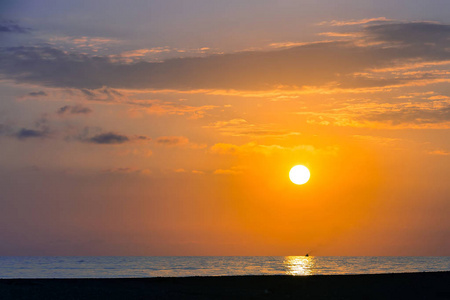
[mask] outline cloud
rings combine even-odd
[[[143,135],[129,135],[121,134],[111,131],[106,131],[101,128],[97,127],[85,127],[83,128],[69,127],[69,130],[66,130],[64,140],[67,141],[77,141],[87,143],[107,145],[117,145],[129,143],[137,144],[138,143],[148,143],[151,139],[150,137]],[[142,151],[131,149],[123,150],[123,149],[116,154],[121,155],[127,155],[131,154],[136,155],[147,156],[151,155],[151,151],[146,150]]]
[[[442,150],[434,150],[429,152],[428,153],[428,154],[442,156],[450,156],[450,151]]]
[[[124,95],[118,91],[114,89],[107,87],[103,86],[103,87],[96,89],[89,89],[85,88],[79,89],[79,91],[83,97],[87,100],[92,101],[119,102],[121,102]]]
[[[158,137],[155,142],[160,145],[168,147],[187,147],[193,149],[201,149],[206,147],[206,145],[202,144],[198,144],[190,142],[188,138],[181,136],[161,136],[163,137]]]
[[[276,130],[271,127],[275,126],[270,124],[264,125],[259,125],[251,124],[244,119],[238,118],[240,119],[233,119],[226,121],[218,121],[202,127],[216,129],[224,135],[233,136],[240,136],[263,137],[277,137],[293,135],[299,135],[300,133],[281,130]]]
[[[391,127],[393,126],[403,128],[450,128],[450,100],[446,97],[441,95],[434,99],[425,96],[425,98],[417,99],[413,102],[387,103],[368,103],[364,101],[347,103],[340,108],[333,108],[329,110],[314,112],[299,112],[299,114],[310,116],[307,121],[310,124],[361,127]]]
[[[353,135],[353,137],[358,139],[374,143],[381,145],[386,145],[391,144],[398,141],[400,140],[396,138],[391,138],[379,136],[361,135]]]
[[[102,173],[115,174],[136,174],[147,175],[151,174],[151,170],[149,169],[141,169],[133,167],[121,167],[117,168],[112,168],[103,170]]]
[[[306,45],[311,43],[299,42],[276,42],[278,43],[273,43],[269,44],[270,47],[277,48],[288,48],[297,46],[301,46]]]
[[[223,143],[218,143],[214,145],[210,148],[210,152],[212,153],[224,155],[232,155],[247,156],[257,154],[266,155],[270,155],[277,152],[295,152],[297,151],[313,153],[326,153],[326,151],[320,150],[311,145],[302,145],[291,147],[284,147],[280,145],[262,145],[251,142],[250,143],[239,145]],[[336,147],[327,149],[328,154],[331,154],[338,150]]]
[[[141,49],[126,51],[120,54],[120,56],[127,58],[139,58],[143,57],[148,54],[161,53],[173,51],[168,47],[154,47],[156,48]]]
[[[384,17],[379,17],[377,18],[369,18],[357,20],[337,21],[338,20],[329,21],[325,21],[318,24],[319,25],[341,26],[361,25],[370,23],[379,22],[386,22],[391,21],[391,20]]]
[[[43,138],[48,136],[48,132],[45,130],[37,130],[33,129],[21,128],[18,132],[12,135],[20,140],[22,140],[32,138]]]
[[[352,37],[360,37],[361,35],[361,33],[355,32],[325,32],[318,34],[322,36],[335,37],[343,37],[347,38]]]
[[[0,20],[0,33],[21,33],[21,34],[30,32],[30,29],[28,28],[23,27],[19,25],[15,22],[11,20]]]
[[[172,146],[178,146],[185,145],[189,143],[189,141],[186,137],[178,136],[162,136],[164,137],[159,137],[156,139],[156,143],[162,145],[171,147]]]
[[[423,80],[427,78],[394,77],[385,79],[355,78],[352,74],[364,72],[371,69],[387,68],[394,64],[416,62],[438,62],[450,59],[450,25],[425,22],[412,22],[408,23],[396,23],[368,24],[359,31],[359,36],[347,41],[333,41],[306,44],[286,49],[267,51],[252,51],[201,57],[192,57],[172,59],[161,62],[148,62],[142,61],[131,63],[116,62],[108,57],[66,52],[50,47],[14,47],[1,49],[0,73],[7,78],[22,82],[58,87],[85,89],[84,91],[106,87],[115,89],[194,90],[252,90],[266,91],[281,87],[285,89],[302,89],[306,87],[326,87],[361,88],[397,84],[412,80]]]
[[[87,114],[91,112],[93,111],[90,108],[82,106],[83,105],[75,105],[73,106],[67,105],[58,109],[57,114],[61,115],[68,114]]]
[[[98,89],[64,89],[64,96],[76,101],[80,101],[80,98],[84,100],[98,102],[122,104],[132,106],[129,110],[131,116],[142,116],[143,114],[156,115],[173,115],[186,116],[190,119],[200,119],[207,115],[207,111],[221,107],[216,105],[208,105],[194,106],[183,104],[182,105],[181,100],[174,102],[158,100],[159,99],[133,99],[132,95],[143,93],[148,94],[154,93],[154,91],[140,91],[136,90],[130,91],[119,91],[105,86]]]
[[[403,108],[398,110],[378,112],[369,113],[358,118],[364,120],[378,122],[388,122],[392,124],[392,125],[409,124],[419,125],[424,124],[428,124],[445,123],[450,122],[450,104],[445,107],[434,109],[426,109],[414,107]]]
[[[53,36],[46,42],[51,45],[57,48],[70,49],[76,49],[80,51],[94,53],[98,52],[100,50],[105,50],[112,45],[117,44],[120,42],[119,40],[103,37],[74,36]]]
[[[218,106],[213,105],[193,106],[185,105],[157,100],[142,101],[136,100],[138,101],[128,101],[127,103],[132,105],[143,106],[137,110],[143,111],[148,114],[155,115],[187,115],[191,119],[199,119],[205,116],[207,111],[217,108]]]
[[[118,134],[111,132],[107,132],[109,133],[102,133],[94,136],[86,140],[87,142],[99,144],[120,144],[125,143],[130,141],[130,138],[127,136]]]
[[[440,47],[448,47],[450,43],[449,36],[450,38],[450,25],[428,22],[411,22],[409,23],[385,24],[374,25],[366,27],[364,30],[367,36],[375,40],[386,42],[395,42],[400,43],[406,46],[419,46],[423,49],[416,49],[416,51],[421,52],[421,50],[426,49],[437,51],[448,55],[448,49],[440,49]]]
[[[33,97],[37,97],[48,96],[46,92],[42,91],[37,91],[39,92],[31,92],[26,95]]]

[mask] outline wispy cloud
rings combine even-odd
[[[171,147],[184,147],[194,149],[200,149],[205,148],[208,146],[204,144],[198,144],[190,142],[188,138],[181,136],[163,136],[161,137],[156,138],[155,143],[162,146]]]
[[[366,114],[362,119],[369,121],[380,122],[387,122],[393,125],[411,124],[417,126],[424,125],[425,128],[429,124],[442,124],[446,126],[450,125],[450,105],[440,108],[431,109],[427,109],[415,107],[402,108],[397,110],[390,110],[382,112],[374,112]]]
[[[141,59],[154,54],[165,53],[173,51],[171,48],[167,47],[153,47],[155,48],[151,48],[132,50],[123,52],[118,56],[124,58],[131,59],[130,62],[132,62],[134,58],[135,59]]]
[[[114,89],[105,86],[97,89],[91,89],[83,88],[78,90],[85,99],[92,101],[116,102],[122,102],[124,97],[120,92]]]
[[[192,171],[193,174],[202,175],[206,173],[204,171],[196,170],[192,170]]]
[[[58,109],[57,114],[61,115],[72,114],[88,114],[92,112],[92,110],[88,107],[87,107],[80,105],[76,105],[70,106],[72,105],[67,105]]]
[[[353,135],[354,138],[361,140],[368,141],[373,143],[386,145],[391,144],[398,141],[400,140],[397,138],[392,138],[380,136],[364,135]]]
[[[107,132],[109,133],[102,133],[94,136],[86,140],[87,142],[99,144],[121,144],[129,141],[130,140],[128,136],[123,135],[111,132]]]
[[[311,124],[359,127],[375,127],[398,128],[450,128],[450,103],[446,98],[433,100],[427,99],[417,100],[415,102],[383,103],[383,104],[363,101],[359,102],[350,102],[346,105],[340,108],[334,108],[329,110],[317,112],[298,112],[300,114],[309,116],[307,122]]]
[[[359,32],[324,32],[318,34],[322,36],[335,37],[340,37],[351,38],[360,37],[363,35]]]
[[[47,40],[47,43],[59,49],[76,49],[83,52],[94,53],[98,52],[102,50],[106,50],[109,46],[119,44],[120,42],[119,40],[110,38],[102,37],[78,36],[53,36]]]
[[[26,33],[28,33],[32,30],[29,28],[23,27],[16,22],[15,22],[11,20],[0,20],[0,34],[3,33],[17,33],[21,34]]]
[[[213,172],[213,174],[220,175],[238,175],[243,173],[243,169],[239,167],[233,167],[229,169],[218,169]]]
[[[348,20],[340,21],[336,20],[330,21],[325,21],[318,24],[319,25],[338,26],[343,26],[360,25],[372,23],[377,22],[386,22],[393,21],[384,17],[378,17],[376,18],[368,18],[356,20]]]
[[[152,173],[150,169],[142,169],[134,167],[119,167],[117,168],[113,168],[105,169],[101,172],[103,173],[112,174],[135,174],[148,175]]]
[[[186,145],[189,143],[189,139],[185,137],[179,136],[163,136],[165,137],[160,137],[156,139],[156,143],[161,145],[168,146],[181,146]]]
[[[15,137],[20,140],[23,140],[33,138],[43,138],[48,137],[48,133],[49,134],[47,130],[40,130],[24,128],[21,128],[19,131],[12,135]]]
[[[233,119],[226,121],[218,121],[203,127],[208,128],[216,129],[224,135],[235,136],[240,136],[263,137],[280,137],[292,135],[298,135],[301,133],[273,129],[274,125],[272,124],[262,125],[258,125],[252,124],[248,122],[244,119]]]
[[[334,146],[323,149],[318,149],[311,145],[300,145],[292,147],[287,147],[279,145],[262,145],[252,142],[246,144],[240,145],[231,144],[227,143],[218,143],[214,145],[210,148],[210,152],[212,153],[224,155],[230,155],[247,156],[257,154],[268,156],[278,152],[305,152],[313,154],[319,154],[334,155],[338,152],[338,148]]]
[[[191,106],[178,103],[168,102],[163,101],[159,100],[149,100],[147,101],[138,101],[126,102],[129,104],[140,106],[139,108],[135,108],[136,110],[144,112],[148,114],[159,115],[186,115],[192,119],[197,119],[202,118],[206,115],[207,111],[220,107],[215,105]]]
[[[44,97],[49,95],[45,92],[43,91],[39,91],[37,92],[31,92],[27,94],[27,96],[34,97]]]
[[[442,156],[450,156],[450,151],[442,150],[441,149],[437,150],[429,151],[428,154]]]
[[[312,43],[298,42],[276,42],[278,43],[273,43],[269,44],[270,47],[277,48],[288,48],[293,47],[307,45]]]

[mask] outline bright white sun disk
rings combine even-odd
[[[307,167],[306,167],[302,165],[297,165],[293,167],[292,167],[289,173],[289,177],[291,181],[295,184],[299,185],[304,184],[309,181],[310,176],[310,172]]]

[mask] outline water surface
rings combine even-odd
[[[216,257],[209,256],[205,257],[197,256],[193,257],[0,257],[0,278],[113,278],[138,277],[207,276],[246,275],[295,275],[299,276],[321,274],[325,275],[338,274],[360,274],[450,271],[450,257],[330,257],[280,256],[268,257],[256,256],[238,257],[234,256]]]

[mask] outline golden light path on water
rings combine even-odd
[[[285,265],[287,275],[313,275],[315,272],[315,262],[314,257],[304,256],[286,256],[283,264]]]

